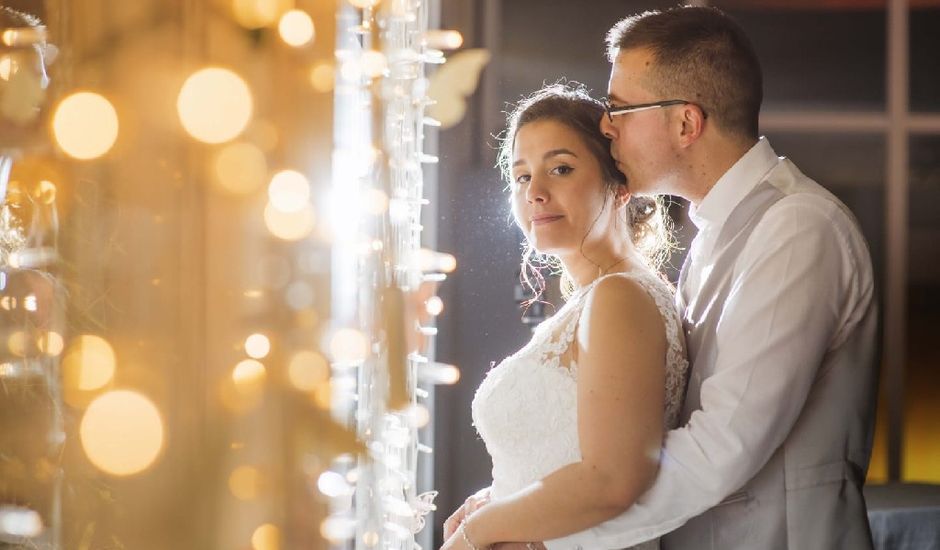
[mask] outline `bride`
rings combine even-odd
[[[472,406],[473,421],[493,460],[493,484],[470,498],[445,522],[444,549],[479,550],[498,543],[548,540],[579,532],[620,514],[651,484],[657,471],[663,433],[677,424],[688,368],[680,320],[673,302],[673,290],[656,272],[669,241],[661,205],[651,198],[632,195],[610,152],[610,143],[597,128],[606,109],[580,86],[557,84],[545,87],[520,103],[509,117],[507,132],[499,150],[500,166],[511,193],[512,212],[527,241],[526,260],[536,252],[557,259],[563,269],[563,289],[568,301],[550,318],[537,327],[529,343],[490,371],[477,391]],[[649,541],[638,548],[658,548],[658,541]]]

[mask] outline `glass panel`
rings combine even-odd
[[[940,111],[940,58],[937,54],[940,49],[940,8],[911,10],[909,22],[910,26],[910,107],[912,111]]]
[[[760,9],[741,5],[767,2],[715,2],[741,23],[754,45],[764,69],[764,110],[826,109],[839,111],[882,110],[885,104],[885,65],[886,21],[884,9],[812,9],[811,3],[801,2],[802,8]]]
[[[940,414],[940,401],[936,400],[940,392],[940,349],[937,345],[937,335],[940,330],[940,247],[940,207],[940,136],[915,136],[910,139],[910,149],[909,263],[907,337],[907,358],[904,401],[905,407],[902,476],[907,481],[940,482],[940,432],[936,420]]]

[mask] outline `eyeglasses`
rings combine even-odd
[[[696,105],[702,112],[703,118],[707,118],[707,114],[704,109],[700,105],[684,100],[675,99],[643,104],[631,105],[615,107],[611,105],[609,99],[605,98],[602,101],[609,121],[613,123],[613,117],[619,115],[630,113],[643,111],[677,105]]]

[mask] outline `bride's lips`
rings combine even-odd
[[[563,215],[543,214],[539,214],[541,215],[533,216],[530,220],[533,225],[541,225],[548,224],[563,218]]]

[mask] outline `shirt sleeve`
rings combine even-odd
[[[659,474],[651,488],[626,512],[598,526],[564,538],[545,542],[549,550],[577,548],[623,548],[664,535],[722,501],[754,476],[786,438],[799,415],[826,351],[837,337],[850,288],[858,288],[850,281],[856,270],[853,248],[846,238],[854,222],[834,204],[787,198],[770,209],[755,229],[735,265],[731,290],[724,304],[716,335],[718,353],[713,374],[701,383],[701,408],[693,413],[685,426],[669,431],[664,440]]]

